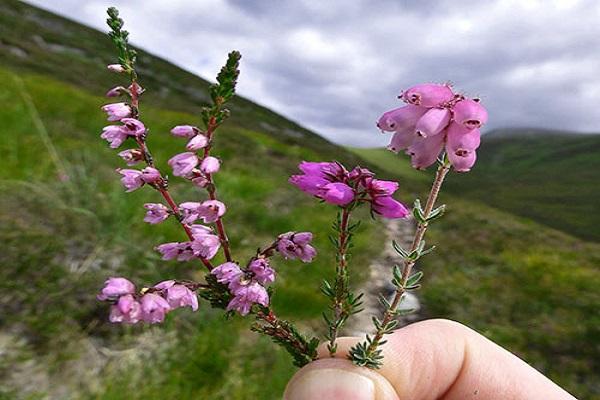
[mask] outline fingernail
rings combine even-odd
[[[375,400],[375,386],[372,380],[360,374],[340,369],[319,369],[306,372],[293,381],[288,388],[285,395],[285,399],[290,400],[306,400],[327,399],[334,400],[338,399],[353,400]]]

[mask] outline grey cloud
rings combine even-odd
[[[374,122],[381,112],[400,105],[396,97],[402,88],[424,81],[451,81],[466,94],[481,97],[491,114],[488,129],[509,126],[533,126],[571,130],[600,131],[600,116],[594,110],[600,99],[600,50],[597,39],[600,35],[600,4],[593,0],[531,0],[455,1],[377,0],[335,1],[301,0],[290,1],[264,0],[176,0],[168,2],[157,0],[86,1],[35,0],[40,5],[103,29],[103,9],[113,3],[121,8],[135,42],[145,48],[203,76],[213,76],[229,48],[236,48],[243,52],[243,73],[240,84],[240,93],[272,108],[337,142],[355,145],[383,145],[387,139],[374,129]]]

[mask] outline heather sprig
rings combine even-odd
[[[384,336],[391,333],[399,327],[398,317],[410,311],[403,311],[398,308],[407,293],[419,289],[423,271],[412,272],[417,261],[423,256],[432,252],[435,247],[426,248],[424,237],[429,225],[443,215],[446,209],[445,205],[435,206],[439,194],[444,180],[451,168],[458,172],[468,172],[476,161],[476,151],[480,143],[480,127],[487,122],[488,113],[478,100],[472,100],[461,94],[456,94],[449,85],[420,84],[405,91],[398,97],[409,104],[384,113],[376,124],[382,131],[395,132],[388,149],[394,152],[404,149],[411,158],[413,167],[417,169],[425,169],[437,161],[439,165],[424,208],[418,198],[414,203],[412,214],[417,224],[415,234],[409,249],[403,249],[397,242],[393,241],[393,247],[402,259],[402,266],[394,265],[391,282],[395,288],[394,294],[391,300],[382,295],[379,299],[384,311],[382,318],[372,317],[375,333],[371,335],[366,335],[365,341],[358,343],[350,349],[348,357],[355,365],[376,369],[381,367],[383,360],[381,345],[385,344]]]
[[[196,312],[200,306],[199,298],[224,311],[226,316],[240,315],[254,318],[250,330],[269,337],[288,351],[297,366],[302,366],[318,358],[319,338],[305,336],[289,321],[280,319],[273,310],[272,300],[277,273],[277,259],[296,259],[309,264],[317,255],[311,232],[293,231],[282,233],[242,264],[234,258],[224,221],[229,209],[217,192],[217,178],[224,162],[211,153],[217,131],[230,114],[225,106],[234,96],[239,75],[240,53],[232,50],[209,91],[211,103],[200,110],[203,128],[185,124],[172,127],[170,134],[187,141],[181,152],[172,156],[167,162],[173,175],[198,189],[199,197],[176,203],[169,189],[169,179],[156,165],[147,142],[149,130],[141,120],[140,99],[145,90],[140,86],[136,69],[136,53],[129,44],[127,31],[123,30],[123,22],[115,8],[108,8],[109,35],[118,50],[118,63],[108,65],[109,71],[129,76],[129,87],[117,86],[105,93],[107,97],[122,100],[101,107],[111,124],[103,128],[101,136],[113,150],[130,143],[132,147],[117,153],[128,168],[116,169],[127,193],[148,186],[160,194],[161,202],[145,203],[144,221],[150,224],[177,223],[186,235],[183,239],[157,244],[155,249],[164,260],[190,261],[199,260],[206,272],[203,282],[173,279],[140,288],[124,277],[111,277],[105,283],[97,299],[111,303],[109,321],[117,323],[160,323],[175,309],[188,308]],[[351,349],[348,357],[359,366],[378,368],[382,365],[384,337],[398,327],[399,306],[407,292],[418,289],[423,272],[412,272],[416,262],[435,248],[426,246],[424,237],[429,225],[444,214],[445,206],[434,207],[443,182],[450,169],[465,173],[474,165],[480,140],[479,128],[487,121],[487,112],[479,101],[454,92],[449,85],[423,84],[412,87],[399,96],[407,105],[383,114],[376,125],[383,131],[394,132],[389,149],[395,152],[405,149],[416,169],[425,169],[437,161],[439,166],[431,189],[424,206],[416,199],[411,212],[417,224],[412,246],[406,250],[394,241],[394,247],[402,259],[401,265],[393,267],[391,280],[395,290],[393,298],[379,297],[384,311],[382,318],[372,317],[375,332]],[[329,309],[323,313],[328,354],[335,357],[338,337],[348,319],[362,310],[363,294],[353,292],[349,279],[350,258],[353,238],[361,223],[354,212],[361,207],[368,207],[372,216],[392,219],[409,217],[411,211],[394,197],[399,187],[398,182],[376,179],[374,172],[359,166],[349,170],[339,162],[303,162],[298,165],[300,173],[290,177],[289,182],[304,192],[335,208],[337,212],[330,239],[335,249],[334,277],[323,281],[321,290],[329,300]],[[219,265],[212,264],[220,251],[225,261]]]

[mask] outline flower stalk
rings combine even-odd
[[[450,169],[450,164],[444,156],[438,168],[424,208],[423,210],[418,199],[412,212],[418,223],[410,249],[406,252],[394,241],[394,247],[403,257],[403,265],[401,271],[395,265],[393,283],[396,288],[391,303],[383,297],[379,298],[386,309],[381,320],[374,317],[373,320],[376,330],[373,336],[367,335],[365,342],[359,343],[350,350],[349,358],[354,364],[376,369],[382,365],[382,352],[379,346],[385,343],[383,339],[384,335],[391,333],[399,326],[396,317],[400,314],[398,308],[406,292],[419,288],[419,281],[423,274],[419,273],[411,275],[412,270],[417,260],[422,256],[432,251],[433,247],[429,249],[425,249],[424,237],[430,223],[441,216],[445,209],[443,205],[434,210],[435,204],[446,176]]]

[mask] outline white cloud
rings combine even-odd
[[[402,88],[424,81],[451,81],[467,94],[480,96],[490,111],[490,128],[509,126],[536,126],[559,129],[600,131],[600,115],[594,111],[600,96],[600,53],[597,42],[600,32],[600,3],[594,0],[512,0],[476,1],[433,0],[424,2],[385,0],[330,1],[310,0],[282,1],[272,0],[119,0],[115,1],[33,0],[36,4],[104,30],[105,8],[113,4],[120,8],[134,43],[205,77],[213,77],[230,49],[236,48],[243,53],[243,68],[239,89],[241,94],[286,115],[337,142],[358,145],[382,145],[387,139],[373,127],[378,114],[399,104],[395,98]]]

